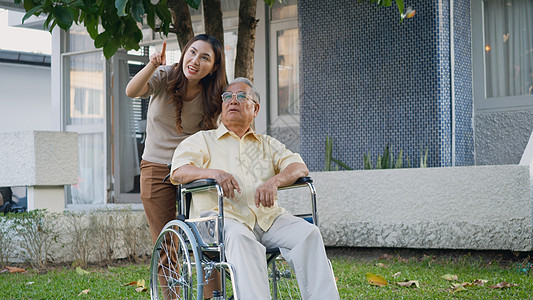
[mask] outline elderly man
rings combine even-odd
[[[314,299],[321,300],[340,299],[332,270],[326,255],[321,235],[317,227],[287,213],[277,205],[277,188],[292,184],[300,177],[308,175],[308,170],[299,154],[293,153],[271,136],[255,134],[251,125],[259,110],[259,95],[249,80],[244,78],[237,78],[228,85],[222,95],[223,104],[221,117],[222,123],[217,130],[201,131],[186,139],[179,145],[174,154],[171,171],[173,182],[184,183],[203,178],[214,178],[222,188],[224,193],[225,225],[224,229],[227,261],[235,267],[237,292],[239,299],[270,299],[267,265],[265,255],[266,248],[278,247],[285,259],[295,271],[303,299]],[[208,193],[194,199],[191,208],[191,215],[196,217],[207,211],[216,211],[218,208],[217,199]]]

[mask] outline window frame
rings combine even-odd
[[[278,66],[277,61],[278,49],[277,32],[282,30],[299,29],[298,25],[298,21],[295,17],[287,20],[271,21],[269,34],[270,46],[269,52],[270,64],[269,68],[270,74],[270,88],[269,126],[274,128],[285,127],[292,127],[300,125],[300,115],[279,115],[278,108],[279,103],[278,98],[279,87],[278,84]]]
[[[485,42],[485,36],[484,19],[483,2],[488,0],[474,0],[471,2],[472,20],[472,79],[475,113],[487,113],[505,111],[512,111],[533,110],[533,99],[531,95],[486,98],[485,58],[484,48]]]

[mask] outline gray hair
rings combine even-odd
[[[252,82],[248,79],[244,77],[238,77],[234,79],[224,88],[224,91],[226,91],[229,87],[230,86],[236,83],[243,83],[249,86],[251,90],[251,96],[256,103],[259,103],[260,101],[260,96],[258,91],[254,86]]]

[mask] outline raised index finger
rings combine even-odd
[[[164,61],[166,58],[166,43],[164,40],[161,52],[161,59]]]

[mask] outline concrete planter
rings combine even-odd
[[[317,192],[321,231],[327,246],[423,248],[434,249],[467,249],[529,251],[533,250],[533,213],[530,168],[525,165],[491,166],[409,169],[344,171],[336,172],[316,172],[312,174]],[[296,190],[284,192],[279,202],[291,212],[301,212],[301,201],[308,201],[306,193]]]

